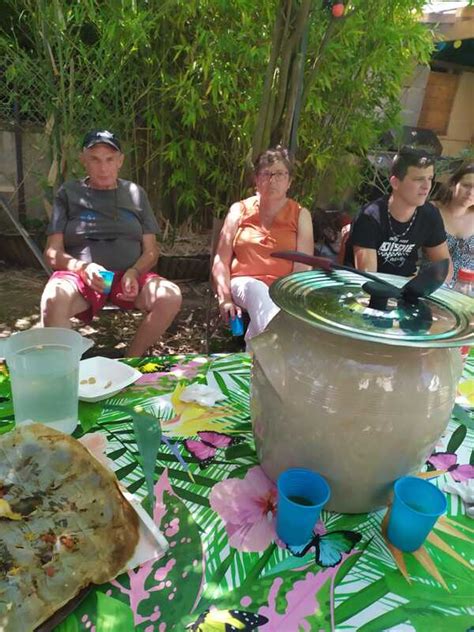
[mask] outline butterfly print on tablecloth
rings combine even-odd
[[[445,452],[435,452],[427,459],[427,463],[437,470],[446,471],[449,473],[455,482],[464,482],[474,478],[474,466],[469,464],[458,465],[457,460],[457,456],[455,453]]]
[[[183,442],[187,451],[198,460],[200,467],[203,469],[213,462],[218,450],[225,449],[242,441],[242,437],[235,437],[222,433],[210,431],[201,431],[197,433],[199,440],[188,439]]]
[[[195,622],[188,625],[186,629],[195,632],[253,632],[256,628],[265,624],[268,622],[268,618],[262,615],[240,610],[219,610],[212,608],[204,611]]]
[[[322,567],[334,567],[341,561],[343,554],[349,553],[362,538],[360,534],[352,531],[344,530],[337,530],[321,535],[317,534],[306,544],[299,547],[287,545],[288,550],[294,555],[302,558],[314,545],[315,549],[315,560],[318,565]]]

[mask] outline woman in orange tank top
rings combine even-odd
[[[241,315],[241,310],[245,308],[251,319],[246,335],[246,341],[262,331],[279,310],[270,298],[268,290],[273,281],[280,277],[295,271],[308,269],[308,266],[271,257],[272,253],[281,250],[297,250],[313,255],[314,245],[310,212],[286,196],[292,180],[293,166],[285,149],[278,147],[261,154],[255,164],[256,195],[231,206],[224,222],[212,268],[212,274],[222,318],[227,322],[230,318]]]

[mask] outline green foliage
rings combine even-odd
[[[431,34],[418,21],[424,4],[423,0],[353,0],[346,4],[346,17],[339,21],[323,52],[319,70],[309,88],[299,128],[299,144],[303,162],[302,169],[304,183],[312,180],[312,188],[300,191],[310,198],[329,180],[335,192],[358,184],[361,176],[361,164],[360,160],[378,140],[384,131],[399,124],[401,88],[417,63],[427,63],[433,46]],[[320,13],[313,12],[308,51],[315,49],[323,36],[329,18],[321,19]]]
[[[120,601],[100,592],[96,592],[97,614],[97,630],[104,632],[115,632],[120,629],[125,630],[132,630],[134,626],[133,612],[129,606]]]
[[[360,161],[361,167],[359,173],[362,185],[358,193],[358,203],[357,209],[362,204],[366,203],[381,195],[388,195],[391,190],[389,181],[391,164],[394,152],[387,152],[383,147],[373,149],[370,153],[370,159],[367,157]],[[474,158],[474,153],[472,149],[468,148],[453,156],[442,156],[435,160],[435,178],[436,182],[445,181],[452,174],[463,164],[472,162]],[[436,201],[439,191],[439,186],[435,185],[431,192],[431,199]]]
[[[248,193],[245,172],[246,157],[251,156],[260,107],[267,91],[277,87],[264,85],[276,19],[283,2],[243,0],[127,0],[105,3],[95,0],[4,0],[7,18],[0,33],[0,50],[6,71],[0,102],[5,113],[18,98],[24,119],[42,123],[49,140],[52,161],[47,184],[52,188],[78,172],[77,146],[85,130],[102,126],[113,129],[125,139],[129,176],[144,186],[163,219],[175,227],[190,219],[196,226],[209,222],[210,216],[223,214],[231,202]],[[354,157],[363,156],[382,132],[398,122],[400,88],[415,63],[427,63],[432,45],[431,34],[418,21],[424,0],[352,0],[346,3],[346,17],[334,21],[321,2],[311,3],[305,56],[302,60],[303,100],[298,135],[300,171],[293,194],[309,205],[325,183],[330,182],[334,192],[359,183],[360,164]],[[290,101],[295,95],[295,67],[289,65]],[[287,126],[290,105],[283,101],[283,119]]]
[[[79,632],[80,630],[78,621],[75,614],[71,614],[64,620],[55,628],[55,632]]]

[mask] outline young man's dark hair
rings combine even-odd
[[[408,147],[403,147],[394,157],[391,167],[391,176],[396,176],[399,180],[403,180],[408,171],[409,167],[426,168],[434,165],[434,157],[425,151]]]

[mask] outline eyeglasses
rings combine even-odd
[[[276,181],[281,181],[286,178],[289,174],[289,172],[287,171],[279,171],[273,172],[267,171],[266,170],[258,173],[258,177],[264,180],[270,181],[273,177]]]

